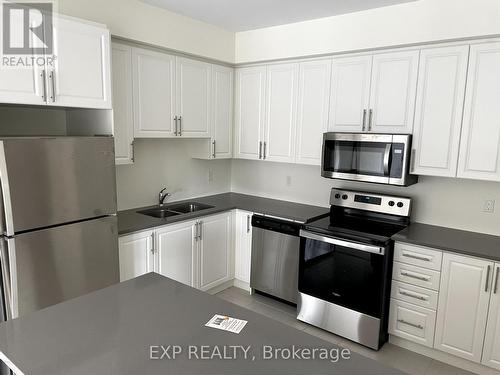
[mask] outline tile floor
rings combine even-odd
[[[296,312],[295,308],[258,294],[251,295],[245,291],[234,287],[224,290],[216,295],[221,298],[287,324],[295,328],[316,336],[322,339],[347,348],[362,355],[368,357],[412,375],[472,375],[472,373],[446,364],[391,344],[387,343],[377,352],[330,333],[296,320]]]

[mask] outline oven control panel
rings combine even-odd
[[[409,217],[411,212],[411,198],[383,195],[364,192],[332,189],[331,193],[330,204],[336,206],[346,207],[396,215]]]

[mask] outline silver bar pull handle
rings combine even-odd
[[[401,272],[401,275],[404,276],[416,279],[423,281],[429,281],[429,277],[421,276],[420,276],[406,272]]]
[[[497,267],[496,270],[495,278],[494,283],[494,288],[493,293],[496,294],[498,287],[498,282],[500,267]]]
[[[198,223],[199,227],[199,239],[201,242],[202,238],[203,226],[203,222],[201,221]]]
[[[414,259],[424,261],[430,262],[431,260],[432,259],[427,257],[415,255],[408,253],[404,253],[403,251],[402,256]]]
[[[250,229],[251,217],[250,215],[247,215],[247,233],[250,233]]]
[[[200,223],[196,222],[195,222],[194,239],[196,241],[198,241],[198,224]]]
[[[134,162],[135,162],[135,156],[134,141],[132,141],[130,145],[131,149],[131,161]]]
[[[363,109],[362,126],[362,131],[365,131],[366,125],[366,120],[367,110],[365,109]]]
[[[216,140],[213,140],[212,144],[213,146],[213,157],[215,160],[216,156]]]
[[[42,100],[45,102],[47,102],[47,95],[46,78],[46,72],[44,68],[41,73],[40,75],[42,79]]]
[[[259,144],[259,160],[262,159],[262,141],[260,141]]]
[[[178,135],[181,136],[182,136],[182,116],[179,116],[179,130]]]
[[[49,79],[51,80],[51,86],[52,90],[51,97],[53,103],[57,102],[56,101],[56,92],[55,75],[55,71],[51,71],[49,75]]]
[[[177,136],[178,134],[178,118],[176,115],[174,118],[174,135]]]
[[[373,109],[370,109],[369,112],[368,130],[369,131],[373,130],[372,129],[373,113]]]
[[[488,290],[489,279],[490,271],[491,266],[489,264],[487,267],[486,279],[485,286],[485,292],[489,291]]]
[[[263,154],[263,158],[264,160],[266,159],[267,147],[267,142],[264,142]]]
[[[400,323],[411,326],[412,327],[423,330],[425,328],[422,325],[416,324],[409,322],[406,321],[402,319],[401,319],[396,320]]]
[[[427,301],[428,299],[426,297],[420,296],[416,294],[411,293],[404,290],[400,289],[399,293],[402,295],[409,297],[418,299],[423,301]]]
[[[151,254],[154,254],[155,250],[155,235],[154,231],[151,235],[152,239],[151,244]]]

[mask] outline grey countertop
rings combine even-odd
[[[392,237],[395,241],[399,241],[433,248],[492,260],[500,261],[500,237],[496,236],[438,226],[417,223],[413,223],[405,229]]]
[[[324,207],[320,207],[302,204],[235,193],[226,193],[215,195],[202,197],[171,203],[175,204],[187,201],[198,202],[214,206],[214,208],[204,210],[192,213],[174,216],[164,219],[156,218],[137,213],[137,211],[148,208],[148,207],[132,209],[118,212],[118,234],[122,235],[146,229],[209,215],[234,209],[238,209],[245,210],[257,213],[271,215],[299,221],[306,222],[322,216],[328,214],[329,209]]]
[[[156,274],[151,273],[39,311],[0,325],[0,357],[8,362],[17,374],[34,375],[86,375],[90,374],[111,375],[218,374],[290,374],[394,375],[404,374],[353,352],[349,360],[341,359],[336,363],[325,360],[262,360],[262,345],[270,345],[276,348],[291,348],[293,344],[300,348],[337,350],[337,346],[274,320]],[[188,345],[218,347],[233,345],[251,345],[250,358],[244,359],[241,355],[235,360],[188,360]],[[214,314],[221,314],[249,321],[239,335],[204,326]],[[180,345],[183,351],[176,359],[150,360],[150,345]]]

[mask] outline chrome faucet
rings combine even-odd
[[[171,193],[167,192],[166,191],[167,188],[163,188],[159,193],[159,206],[163,206],[164,202],[164,201],[167,197],[171,196]]]

